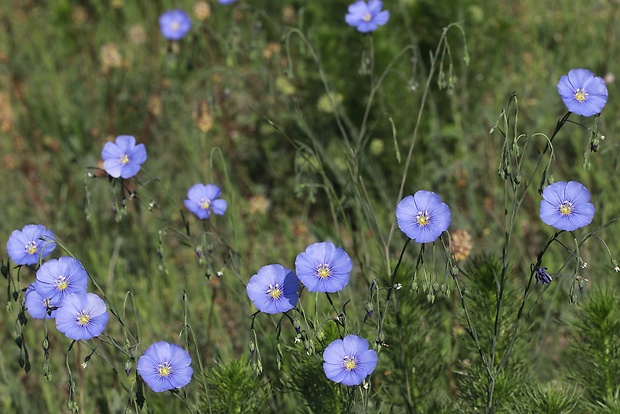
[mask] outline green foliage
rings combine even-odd
[[[225,362],[220,361],[205,374],[206,392],[203,397],[202,406],[199,412],[224,413],[234,413],[245,414],[263,412],[267,409],[267,401],[271,393],[271,388],[261,378],[257,377],[248,364],[242,360],[232,360]]]
[[[463,412],[471,412],[475,410],[488,411],[491,397],[496,410],[501,412],[516,405],[527,406],[528,402],[523,399],[527,385],[534,379],[528,362],[528,344],[523,336],[517,336],[517,329],[524,329],[516,318],[519,308],[519,297],[516,289],[507,283],[503,292],[503,300],[499,300],[499,286],[502,270],[502,265],[499,259],[489,256],[480,256],[472,259],[464,271],[466,278],[463,282],[463,295],[467,314],[461,316],[462,324],[468,333],[460,338],[464,349],[460,355],[459,393],[462,399],[459,409]],[[468,320],[472,320],[472,327],[468,329]]]
[[[581,305],[577,311],[566,314],[564,319],[571,329],[568,337],[570,346],[566,353],[567,361],[571,361],[566,366],[569,377],[582,387],[584,391],[584,396],[591,406],[617,407],[619,403],[618,396],[620,392],[620,385],[618,381],[618,374],[620,370],[620,303],[617,291],[606,286],[601,286],[595,288]]]
[[[394,407],[399,407],[405,412],[421,413],[438,412],[438,407],[444,407],[451,391],[453,392],[456,380],[450,368],[458,351],[457,345],[451,338],[452,330],[457,328],[451,314],[456,311],[448,298],[441,297],[433,303],[429,302],[424,294],[406,289],[399,293],[393,309],[395,315],[384,325],[386,347],[382,349],[381,356],[387,359],[388,363],[382,366],[383,376],[377,378],[383,386],[382,392],[386,392],[390,389],[399,389],[400,393],[392,395],[390,399]]]
[[[513,409],[508,412],[523,413],[529,413],[533,414],[537,413],[544,414],[560,414],[573,412],[581,396],[575,388],[571,389],[563,387],[558,384],[548,384],[544,385],[539,385],[533,389],[528,387],[522,398],[528,403],[524,404],[521,400],[516,402],[518,409]]]
[[[341,388],[326,378],[322,366],[322,362],[316,358],[302,354],[291,364],[291,371],[288,375],[287,381],[284,382],[284,392],[294,392],[298,400],[304,402],[309,413],[319,413],[328,412],[338,414],[345,412],[356,412],[351,410],[345,410],[342,400],[344,396],[341,393]]]

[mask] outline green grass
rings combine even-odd
[[[401,197],[424,188],[438,193],[452,209],[451,231],[464,228],[473,236],[472,258],[458,265],[464,271],[481,257],[500,258],[504,234],[504,186],[497,173],[503,142],[504,124],[489,134],[514,91],[518,100],[517,133],[534,138],[525,151],[522,176],[534,182],[526,191],[512,234],[505,313],[499,348],[504,349],[535,258],[554,231],[538,219],[540,171],[534,162],[547,143],[537,132],[550,136],[566,109],[556,91],[557,80],[574,67],[588,68],[607,79],[610,98],[598,125],[605,137],[597,153],[589,153],[590,169],[581,168],[590,133],[579,125],[567,123],[554,141],[553,180],[578,180],[590,189],[596,212],[592,225],[575,233],[581,237],[620,215],[618,172],[617,63],[618,4],[605,1],[458,1],[404,0],[383,3],[391,13],[390,22],[368,37],[343,23],[349,1],[243,1],[227,7],[210,0],[211,15],[202,22],[194,15],[194,2],[27,0],[0,4],[0,176],[2,180],[0,242],[28,223],[40,223],[53,230],[66,250],[84,265],[119,318],[112,317],[106,331],[129,354],[102,343],[84,369],[79,365],[99,341],[75,345],[68,356],[80,411],[89,413],[135,411],[135,360],[155,341],[164,340],[186,346],[194,359],[194,381],[176,395],[145,390],[145,412],[181,412],[188,405],[203,412],[221,412],[224,403],[243,408],[239,394],[226,399],[221,384],[234,383],[241,394],[267,383],[271,393],[256,396],[251,405],[273,412],[320,412],[331,404],[335,412],[445,412],[486,410],[485,370],[470,335],[456,287],[448,271],[441,243],[426,247],[422,266],[413,242],[408,248],[396,279],[391,279],[406,237],[395,226],[394,209]],[[498,407],[536,407],[551,412],[593,412],[618,406],[618,385],[590,389],[590,377],[571,370],[587,323],[577,328],[566,315],[586,313],[595,326],[602,312],[587,312],[603,299],[590,298],[593,286],[618,292],[618,281],[609,257],[617,257],[620,239],[614,223],[578,249],[588,268],[578,269],[558,243],[545,254],[545,266],[560,272],[535,305],[541,286],[531,289],[526,309],[532,311],[522,329],[507,372],[498,381]],[[43,322],[30,319],[24,327],[16,322],[22,301],[10,298],[15,287],[10,285],[3,303],[5,323],[0,331],[0,406],[3,412],[61,412],[70,400],[65,359],[70,342],[48,321],[50,381],[43,378]],[[245,282],[263,266],[275,262],[293,269],[295,257],[311,243],[326,239],[343,247],[355,262],[350,285],[329,303],[322,297],[303,292],[301,325],[309,342],[295,343],[295,331],[286,317],[257,315],[245,293]],[[362,334],[379,352],[379,363],[367,391],[335,386],[321,377],[321,353],[330,340],[345,332]],[[149,157],[138,176],[125,183],[136,194],[122,206],[124,193],[98,170],[103,143],[127,133],[146,145]],[[229,205],[226,214],[202,223],[182,205],[188,188],[198,182],[219,184]],[[470,308],[482,333],[493,330],[495,279],[488,278],[489,291],[463,276],[461,281],[479,306]],[[163,10],[178,7],[188,11],[195,26],[177,45],[165,42],[156,21]],[[575,306],[568,299],[575,271],[588,280]],[[27,375],[19,365],[20,350],[14,341],[22,332],[32,368]],[[242,379],[257,360],[247,347],[257,345],[263,370],[256,380]],[[18,292],[34,280],[34,269],[20,269]],[[403,285],[387,303],[390,280]],[[516,390],[505,386],[525,377],[531,382]],[[362,324],[368,303],[374,304],[374,317]],[[591,128],[592,118],[569,118]],[[565,233],[561,240],[571,249],[575,242]],[[515,105],[508,107],[512,129]]]

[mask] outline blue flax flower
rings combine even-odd
[[[97,295],[93,293],[80,292],[71,294],[65,297],[61,305],[56,312],[56,323],[57,329],[71,339],[76,340],[87,340],[100,335],[104,330],[109,319],[109,315],[104,301]]]
[[[102,152],[103,166],[105,171],[111,176],[115,178],[123,177],[124,179],[132,177],[137,174],[140,169],[141,164],[146,161],[147,155],[144,144],[135,145],[136,141],[133,136],[122,135],[117,137],[115,142],[107,142],[104,146]]]
[[[43,298],[49,300],[51,306],[60,306],[64,297],[72,293],[84,293],[87,291],[88,275],[81,263],[76,259],[68,256],[64,256],[57,259],[53,259],[46,262],[39,268],[36,274],[35,288],[38,294]]]
[[[389,19],[389,11],[382,11],[382,1],[378,0],[369,0],[367,4],[364,0],[360,0],[348,6],[348,12],[345,17],[346,23],[351,26],[356,27],[359,32],[365,33],[374,31],[379,26],[385,25]]]
[[[271,264],[261,268],[256,275],[252,276],[248,282],[247,287],[247,294],[257,308],[262,312],[272,314],[289,311],[295,306],[299,298],[297,292],[300,286],[299,281],[292,270],[285,268],[278,264]]]
[[[347,253],[341,248],[336,246],[330,242],[322,242],[309,245],[305,252],[299,254],[296,259],[295,264],[297,276],[310,292],[337,292],[341,290],[348,284],[352,267],[352,261]]]
[[[540,284],[539,283],[544,285],[548,284],[552,281],[552,277],[550,275],[547,271],[547,268],[536,267],[535,272],[536,284]]]
[[[324,365],[323,363],[324,372],[329,379],[335,382],[350,386],[360,385],[375,369],[378,361],[378,356],[376,351],[369,349],[369,344],[367,340],[355,335],[349,335],[342,339],[338,339],[329,344],[325,349],[323,353]]]
[[[138,359],[137,366],[137,370],[142,378],[153,391],[157,392],[161,392],[186,386],[191,380],[193,374],[193,370],[191,366],[191,358],[188,352],[180,346],[162,341],[155,343],[148,347],[143,355]]]
[[[35,287],[35,283],[33,282],[27,287],[25,297],[25,306],[28,312],[33,319],[55,318],[56,309],[52,310],[50,305],[49,300],[42,297],[36,292]]]
[[[221,191],[219,187],[213,184],[196,184],[188,190],[187,196],[188,198],[183,202],[187,208],[201,219],[207,219],[210,215],[210,210],[212,210],[214,214],[223,215],[227,208],[227,202],[219,198]]]
[[[543,199],[540,204],[540,216],[543,222],[559,230],[571,231],[587,225],[592,221],[595,210],[593,204],[589,202],[590,198],[590,193],[587,188],[580,183],[573,181],[567,182],[557,182],[546,187],[543,192]]]
[[[587,117],[600,113],[607,102],[608,97],[608,93],[605,81],[601,77],[597,77],[590,71],[586,69],[572,69],[567,75],[563,75],[557,85],[558,92],[569,111]]]
[[[160,15],[159,19],[160,29],[163,36],[169,40],[179,40],[185,36],[188,33],[192,26],[191,20],[188,14],[184,11],[180,9],[176,9],[174,10],[169,10]]]
[[[402,232],[418,243],[426,243],[435,241],[444,231],[448,229],[451,219],[451,213],[449,207],[444,203],[438,195],[429,191],[421,190],[416,192],[413,196],[409,195],[400,201],[396,209],[396,216],[398,225]]]
[[[233,3],[237,1],[238,0],[218,0],[219,3],[223,5],[228,5]]]
[[[43,259],[51,253],[56,246],[54,234],[42,225],[37,225],[31,224],[23,227],[21,231],[17,230],[13,231],[7,242],[7,252],[11,260],[18,265],[30,265],[38,263],[39,259]]]

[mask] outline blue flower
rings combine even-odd
[[[535,272],[536,284],[540,284],[539,283],[544,285],[549,284],[552,280],[552,278],[547,271],[547,268],[544,268],[536,267]]]
[[[329,379],[335,382],[350,386],[360,385],[375,369],[378,361],[378,356],[375,350],[370,350],[368,341],[356,335],[349,335],[342,339],[338,339],[329,344],[325,349],[323,353],[324,365],[323,363],[324,372]]]
[[[299,297],[297,293],[300,286],[299,281],[292,270],[285,268],[278,264],[273,264],[262,267],[257,274],[251,277],[247,285],[247,293],[249,298],[260,311],[265,313],[272,314],[289,311],[297,304]]]
[[[180,346],[162,341],[155,343],[148,347],[143,355],[138,359],[137,366],[137,370],[142,378],[153,391],[158,392],[184,387],[190,382],[193,374],[193,370],[191,366],[191,358],[188,352]]]
[[[64,297],[72,293],[84,293],[87,291],[88,275],[81,263],[76,259],[68,256],[64,256],[57,259],[53,259],[46,262],[39,268],[36,274],[35,288],[37,292],[41,297],[49,300],[51,306],[60,306]]]
[[[31,224],[23,227],[21,231],[17,230],[13,231],[7,242],[7,252],[11,260],[18,265],[30,265],[38,263],[40,259],[47,257],[56,247],[55,238],[53,233],[42,225],[37,225]]]
[[[400,201],[396,209],[396,216],[398,225],[402,232],[418,243],[426,243],[435,241],[444,231],[448,229],[451,219],[451,213],[447,204],[443,203],[438,195],[429,191],[421,190],[416,192],[413,196],[409,195]]]
[[[337,292],[341,290],[348,284],[352,267],[352,261],[347,253],[341,248],[336,246],[330,242],[322,242],[309,245],[305,252],[299,254],[296,259],[295,264],[297,276],[310,292]]]
[[[218,0],[219,3],[223,5],[228,5],[233,3],[237,1],[238,0]]]
[[[35,283],[33,282],[27,287],[25,297],[25,306],[28,312],[33,319],[55,318],[56,313],[56,309],[52,310],[49,300],[42,297],[36,292],[35,287]]]
[[[572,69],[567,75],[563,75],[557,85],[558,92],[569,111],[587,117],[600,113],[607,102],[608,96],[607,88],[604,80],[600,77],[595,77],[591,71],[584,69]]]
[[[163,36],[169,40],[179,40],[185,36],[188,33],[192,26],[191,20],[188,14],[184,11],[180,9],[176,9],[174,10],[169,10],[160,15],[159,19],[160,29]]]
[[[227,208],[227,201],[218,198],[222,192],[219,187],[213,184],[196,184],[188,190],[187,197],[189,198],[183,201],[187,208],[201,219],[209,218],[211,209],[215,215],[223,215]]]
[[[346,23],[351,26],[356,27],[359,32],[365,33],[374,31],[379,26],[385,25],[389,19],[389,11],[381,11],[382,7],[382,1],[378,0],[369,0],[367,4],[364,0],[360,0],[348,6],[348,12],[345,17]]]
[[[543,199],[540,204],[540,216],[543,222],[559,230],[571,231],[587,225],[592,221],[595,210],[593,204],[589,202],[590,198],[590,193],[587,188],[580,183],[573,181],[567,182],[557,182],[546,187],[543,192]]]
[[[71,294],[65,297],[60,307],[56,312],[56,323],[57,329],[71,339],[76,340],[87,340],[100,335],[104,330],[109,319],[109,315],[104,301],[100,297],[93,293],[80,292]]]
[[[124,179],[132,177],[140,170],[140,165],[146,161],[147,155],[144,144],[135,145],[136,139],[132,136],[121,135],[117,137],[115,142],[107,142],[104,146],[102,152],[103,166],[105,171],[111,176],[115,178],[123,177]]]

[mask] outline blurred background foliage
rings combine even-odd
[[[228,7],[213,1],[9,0],[0,3],[0,175],[2,182],[0,241],[4,244],[12,231],[30,223],[43,223],[90,270],[142,345],[135,357],[156,339],[176,342],[186,323],[190,325],[207,374],[187,389],[211,389],[199,403],[218,412],[225,406],[243,407],[243,394],[268,383],[270,392],[256,395],[245,409],[321,412],[331,400],[336,413],[346,409],[341,389],[326,381],[316,360],[287,354],[296,348],[290,326],[275,338],[276,318],[258,318],[264,377],[249,380],[246,361],[252,309],[245,293],[245,283],[263,265],[277,262],[293,269],[295,256],[311,242],[331,239],[346,249],[356,264],[350,285],[338,300],[348,301],[348,319],[363,318],[371,280],[386,284],[405,237],[397,232],[389,239],[402,176],[406,174],[405,195],[424,188],[439,193],[452,210],[451,232],[459,228],[471,234],[472,255],[500,254],[504,201],[497,170],[503,138],[490,130],[513,92],[518,96],[520,134],[551,133],[566,110],[555,89],[560,76],[577,67],[587,68],[606,79],[610,98],[598,125],[606,138],[590,156],[591,170],[582,168],[589,132],[577,124],[567,124],[557,138],[552,173],[556,181],[578,180],[590,188],[596,209],[592,230],[619,215],[617,84],[618,1],[385,0],[391,16],[389,24],[366,36],[343,23],[349,1],[242,0]],[[602,367],[596,349],[618,352],[617,328],[595,328],[602,318],[618,325],[618,299],[596,298],[599,307],[587,306],[592,285],[617,293],[618,280],[601,239],[594,238],[579,251],[589,265],[582,273],[588,280],[577,306],[567,304],[571,278],[558,273],[528,322],[527,332],[514,351],[509,377],[498,388],[502,407],[520,412],[569,412],[580,398],[582,411],[614,410],[618,403],[618,371],[609,370],[592,377]],[[385,326],[386,342],[403,346],[381,349],[370,412],[473,412],[485,390],[474,373],[481,368],[464,330],[459,301],[454,292],[429,303],[424,293],[410,290],[407,270],[397,311],[401,322]],[[41,377],[43,323],[32,321],[23,329],[33,369],[27,376],[19,366],[17,309],[9,287],[0,342],[0,404],[5,412],[57,412],[68,396],[63,364],[68,341],[50,329],[52,382]],[[124,362],[110,352],[108,361],[93,358],[79,374],[79,398],[85,412],[123,412],[127,402],[119,381],[131,385],[121,372]],[[510,296],[519,301],[532,262],[552,231],[538,219],[539,195],[533,187],[515,226]],[[137,179],[113,187],[101,170],[101,147],[118,135],[133,135],[147,147],[148,159]],[[207,225],[193,218],[182,203],[188,188],[196,182],[219,184],[230,210]],[[193,30],[178,43],[167,42],[159,32],[158,15],[170,8],[182,8],[192,16]],[[470,269],[479,318],[484,327],[485,303],[493,303],[491,274]],[[545,265],[555,272],[564,264],[566,253],[557,248],[547,253]],[[152,412],[172,407],[171,396],[146,394]],[[613,226],[599,233],[615,256],[620,236]],[[446,33],[447,49],[436,49],[445,27],[455,21],[464,29]],[[238,393],[227,395],[222,388],[223,378],[236,378]],[[20,270],[21,289],[35,278],[32,269]],[[526,156],[534,160],[546,143],[540,138]],[[412,163],[405,172],[403,159],[415,137]],[[123,333],[117,321],[107,327],[111,336]],[[516,401],[530,400],[530,409],[519,410]],[[364,325],[366,336],[372,343],[374,329]],[[81,344],[77,361],[90,351]],[[570,118],[590,128],[589,119]],[[329,342],[325,339],[316,343],[318,352]],[[502,309],[509,320],[513,304]],[[440,51],[442,66],[432,66]],[[533,163],[526,163],[524,173],[533,171]]]

